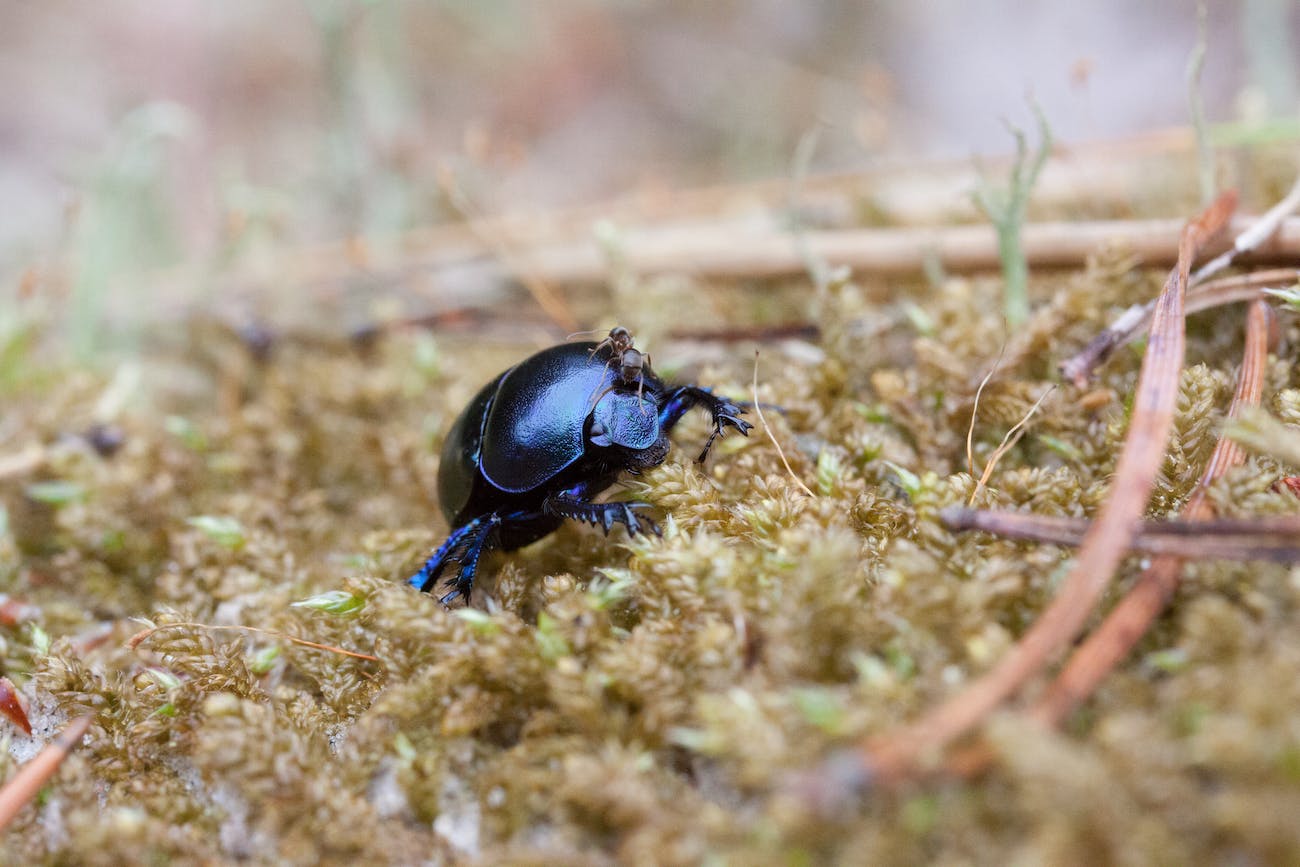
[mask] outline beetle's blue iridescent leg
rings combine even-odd
[[[743,407],[728,399],[716,396],[707,388],[689,385],[676,387],[669,392],[661,406],[659,415],[661,428],[668,432],[690,408],[701,405],[711,412],[714,428],[696,462],[703,463],[714,441],[724,434],[725,427],[731,426],[746,436],[753,425],[738,417],[746,412]]]
[[[623,523],[631,537],[648,531],[661,536],[661,530],[652,519],[644,515],[638,517],[637,510],[645,510],[653,508],[649,504],[636,502],[615,502],[593,503],[581,498],[586,494],[585,486],[579,486],[567,491],[547,497],[543,504],[543,513],[602,526],[606,536],[614,523]]]
[[[483,524],[488,520],[486,516],[471,521],[453,531],[447,539],[433,554],[416,574],[409,578],[407,583],[421,592],[428,592],[434,585],[448,563],[461,560],[461,556],[456,553],[458,548],[462,548],[468,540],[476,534],[482,532]]]
[[[441,597],[440,602],[446,606],[459,597],[463,597],[468,604],[479,559],[484,549],[492,543],[503,519],[498,513],[493,513],[471,522],[481,524],[476,533],[466,539],[463,549],[455,559],[460,563],[460,568],[455,578],[448,581],[446,586],[453,586],[452,590]],[[510,519],[518,516],[511,514]]]
[[[443,604],[449,604],[460,596],[468,600],[472,589],[478,562],[484,550],[494,545],[496,536],[503,521],[525,520],[537,517],[537,513],[527,512],[505,514],[492,513],[474,519],[456,529],[417,573],[407,583],[424,593],[430,591],[450,562],[461,564],[456,576],[446,582],[455,588],[440,599]]]

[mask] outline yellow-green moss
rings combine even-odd
[[[790,810],[780,782],[849,740],[913,717],[995,662],[1052,596],[1068,551],[944,530],[936,513],[971,496],[964,443],[976,386],[1005,342],[995,279],[953,279],[940,286],[837,286],[825,304],[823,355],[764,349],[759,397],[787,409],[767,414],[794,470],[817,494],[810,499],[791,482],[766,436],[727,437],[703,471],[692,463],[704,424],[684,422],[669,462],[628,486],[660,510],[664,538],[634,539],[570,525],[525,551],[486,559],[475,612],[452,612],[400,583],[446,532],[434,496],[439,438],[477,386],[534,345],[394,334],[369,353],[285,340],[260,364],[223,333],[202,326],[146,364],[142,394],[117,418],[126,444],[108,459],[79,442],[107,380],[56,368],[41,388],[6,392],[0,455],[37,442],[50,451],[38,474],[0,481],[8,528],[0,537],[0,590],[39,606],[48,652],[25,625],[0,627],[0,662],[31,698],[41,736],[87,708],[98,715],[90,739],[7,835],[3,863],[227,862],[245,858],[292,863],[611,863],[1180,862],[1245,858],[1279,863],[1300,857],[1300,572],[1273,565],[1194,563],[1172,610],[1064,735],[1042,733],[1007,715],[989,727],[1000,761],[987,779],[878,796],[831,819]],[[1118,399],[1086,411],[1068,384],[1047,399],[1027,436],[1001,460],[979,502],[1055,515],[1093,515],[1112,473],[1139,355],[1125,348],[1099,375]],[[1000,373],[985,391],[975,429],[975,471],[1051,382],[1055,365],[1122,306],[1150,295],[1160,277],[1104,255],[1085,271],[1037,282],[1038,313],[1009,343]],[[1240,350],[1239,317],[1194,325],[1174,435],[1151,511],[1166,515],[1187,495],[1216,437]],[[743,291],[663,279],[624,294],[620,317],[665,370],[696,350],[666,341],[683,308],[720,321],[752,321]],[[1213,500],[1227,515],[1296,512],[1296,500],[1269,487],[1284,468],[1255,457],[1214,486]],[[122,643],[143,627],[131,618],[257,627],[376,656],[377,662],[322,652],[263,634],[166,627],[131,652]],[[744,345],[710,352],[711,365],[679,371],[739,398],[748,395],[752,355]],[[1269,405],[1286,423],[1297,423],[1296,325],[1284,319],[1284,354],[1269,368]],[[800,316],[801,285],[772,290],[761,317]],[[337,614],[290,604],[335,589],[363,603]],[[924,308],[935,331],[922,336],[899,307],[873,303],[887,291]],[[54,504],[27,495],[40,480],[72,483],[78,495]]]

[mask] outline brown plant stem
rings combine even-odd
[[[912,724],[860,744],[856,752],[866,778],[886,782],[898,781],[978,724],[1079,634],[1107,587],[1136,532],[1136,525],[1150,495],[1171,427],[1185,347],[1183,301],[1192,262],[1212,237],[1224,228],[1236,203],[1235,193],[1222,196],[1183,230],[1177,267],[1170,273],[1157,304],[1133,405],[1133,412],[1110,494],[1084,540],[1072,568],[1051,604],[1011,650],[988,672]]]
[[[1047,726],[1058,726],[1087,699],[1128,654],[1171,600],[1180,579],[1184,556],[1161,554],[1145,569],[1132,588],[1074,654],[1052,684],[1027,712],[1030,718]],[[1248,312],[1245,351],[1228,417],[1235,417],[1243,407],[1259,404],[1269,341],[1271,309],[1265,301],[1256,300]],[[1206,494],[1211,483],[1243,458],[1241,447],[1226,437],[1221,437],[1181,515],[1184,520],[1206,522],[1214,516]],[[997,758],[987,743],[979,741],[951,755],[945,770],[953,776],[966,777],[982,774]],[[1289,535],[1292,540],[1298,538],[1294,527]],[[1261,519],[1255,519],[1247,523],[1258,525]]]
[[[1186,558],[1196,557],[1209,559],[1260,560],[1285,563],[1300,562],[1300,516],[1213,520],[1146,521],[1142,523],[1133,541],[1132,550],[1155,554],[1180,553]],[[1076,546],[1080,544],[1090,525],[1088,519],[1037,515],[1020,512],[951,508],[943,511],[940,517],[946,527],[955,531],[978,530],[1001,536],[1050,544]]]
[[[73,720],[56,739],[51,742],[0,789],[0,832],[4,831],[25,805],[31,802],[54,774],[67,756],[87,732],[94,719],[93,715],[86,715]]]
[[[1208,281],[1187,290],[1186,311],[1188,315],[1228,304],[1265,297],[1265,290],[1292,286],[1300,281],[1300,268],[1281,268],[1260,271]],[[1095,337],[1082,350],[1060,364],[1061,374],[1080,388],[1086,388],[1094,369],[1108,359],[1115,349],[1135,339],[1148,327],[1153,305],[1149,303],[1131,308]]]
[[[1097,688],[1100,683],[1128,653],[1168,604],[1181,577],[1182,557],[1166,553],[1157,557],[1101,625],[1075,653],[1065,668],[1030,712],[1030,717],[1047,724],[1057,725]],[[1248,314],[1245,351],[1233,400],[1228,411],[1229,418],[1235,417],[1244,406],[1257,405],[1260,400],[1267,357],[1270,309],[1266,302],[1257,300],[1251,304]],[[1244,458],[1242,448],[1227,437],[1221,437],[1195,489],[1181,513],[1186,521],[1204,521],[1214,516],[1207,493],[1211,483]]]
[[[987,226],[966,225],[929,228],[849,229],[805,233],[803,237],[808,253],[831,264],[877,275],[919,273],[927,261],[936,261],[953,272],[988,271],[1000,268],[995,230]],[[665,235],[628,232],[620,253],[627,267],[637,273],[682,272],[717,278],[757,278],[776,277],[803,272],[806,263],[792,235],[776,230],[747,231],[728,227]],[[1031,268],[1076,267],[1101,248],[1110,244],[1129,250],[1145,266],[1167,265],[1177,259],[1179,222],[1175,220],[1144,220],[1136,221],[1050,222],[1025,225],[1021,239]],[[552,283],[593,283],[607,279],[606,258],[594,242],[538,248],[529,259],[536,274]],[[1300,257],[1300,218],[1281,222],[1277,234],[1242,259],[1254,263],[1275,261],[1292,262]],[[1232,228],[1244,231],[1249,223],[1240,220]]]

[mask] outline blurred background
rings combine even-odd
[[[256,264],[273,281],[282,251],[337,241],[374,243],[470,216],[525,214],[633,196],[656,198],[671,210],[674,191],[791,176],[800,138],[817,129],[817,146],[806,155],[810,172],[851,172],[1007,153],[1012,145],[1005,121],[1032,128],[1028,98],[1042,106],[1060,148],[1103,140],[1135,140],[1188,123],[1187,67],[1197,34],[1196,7],[1185,0],[1066,2],[922,0],[918,2],[670,2],[567,0],[520,2],[357,0],[120,2],[90,5],[53,1],[4,4],[0,12],[0,76],[0,315],[25,298],[93,310],[120,294],[138,308],[156,301],[133,277],[181,267],[187,276],[153,292],[214,285],[212,276]],[[1296,136],[1299,13],[1293,0],[1210,3],[1201,90],[1212,125],[1283,123],[1283,135]]]

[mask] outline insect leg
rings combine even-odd
[[[712,414],[713,430],[696,462],[703,463],[714,441],[724,434],[725,427],[731,427],[746,435],[753,426],[739,417],[745,412],[743,407],[728,399],[716,396],[709,389],[688,385],[674,388],[667,396],[660,409],[660,424],[665,431],[669,431],[689,409],[700,404]]]

